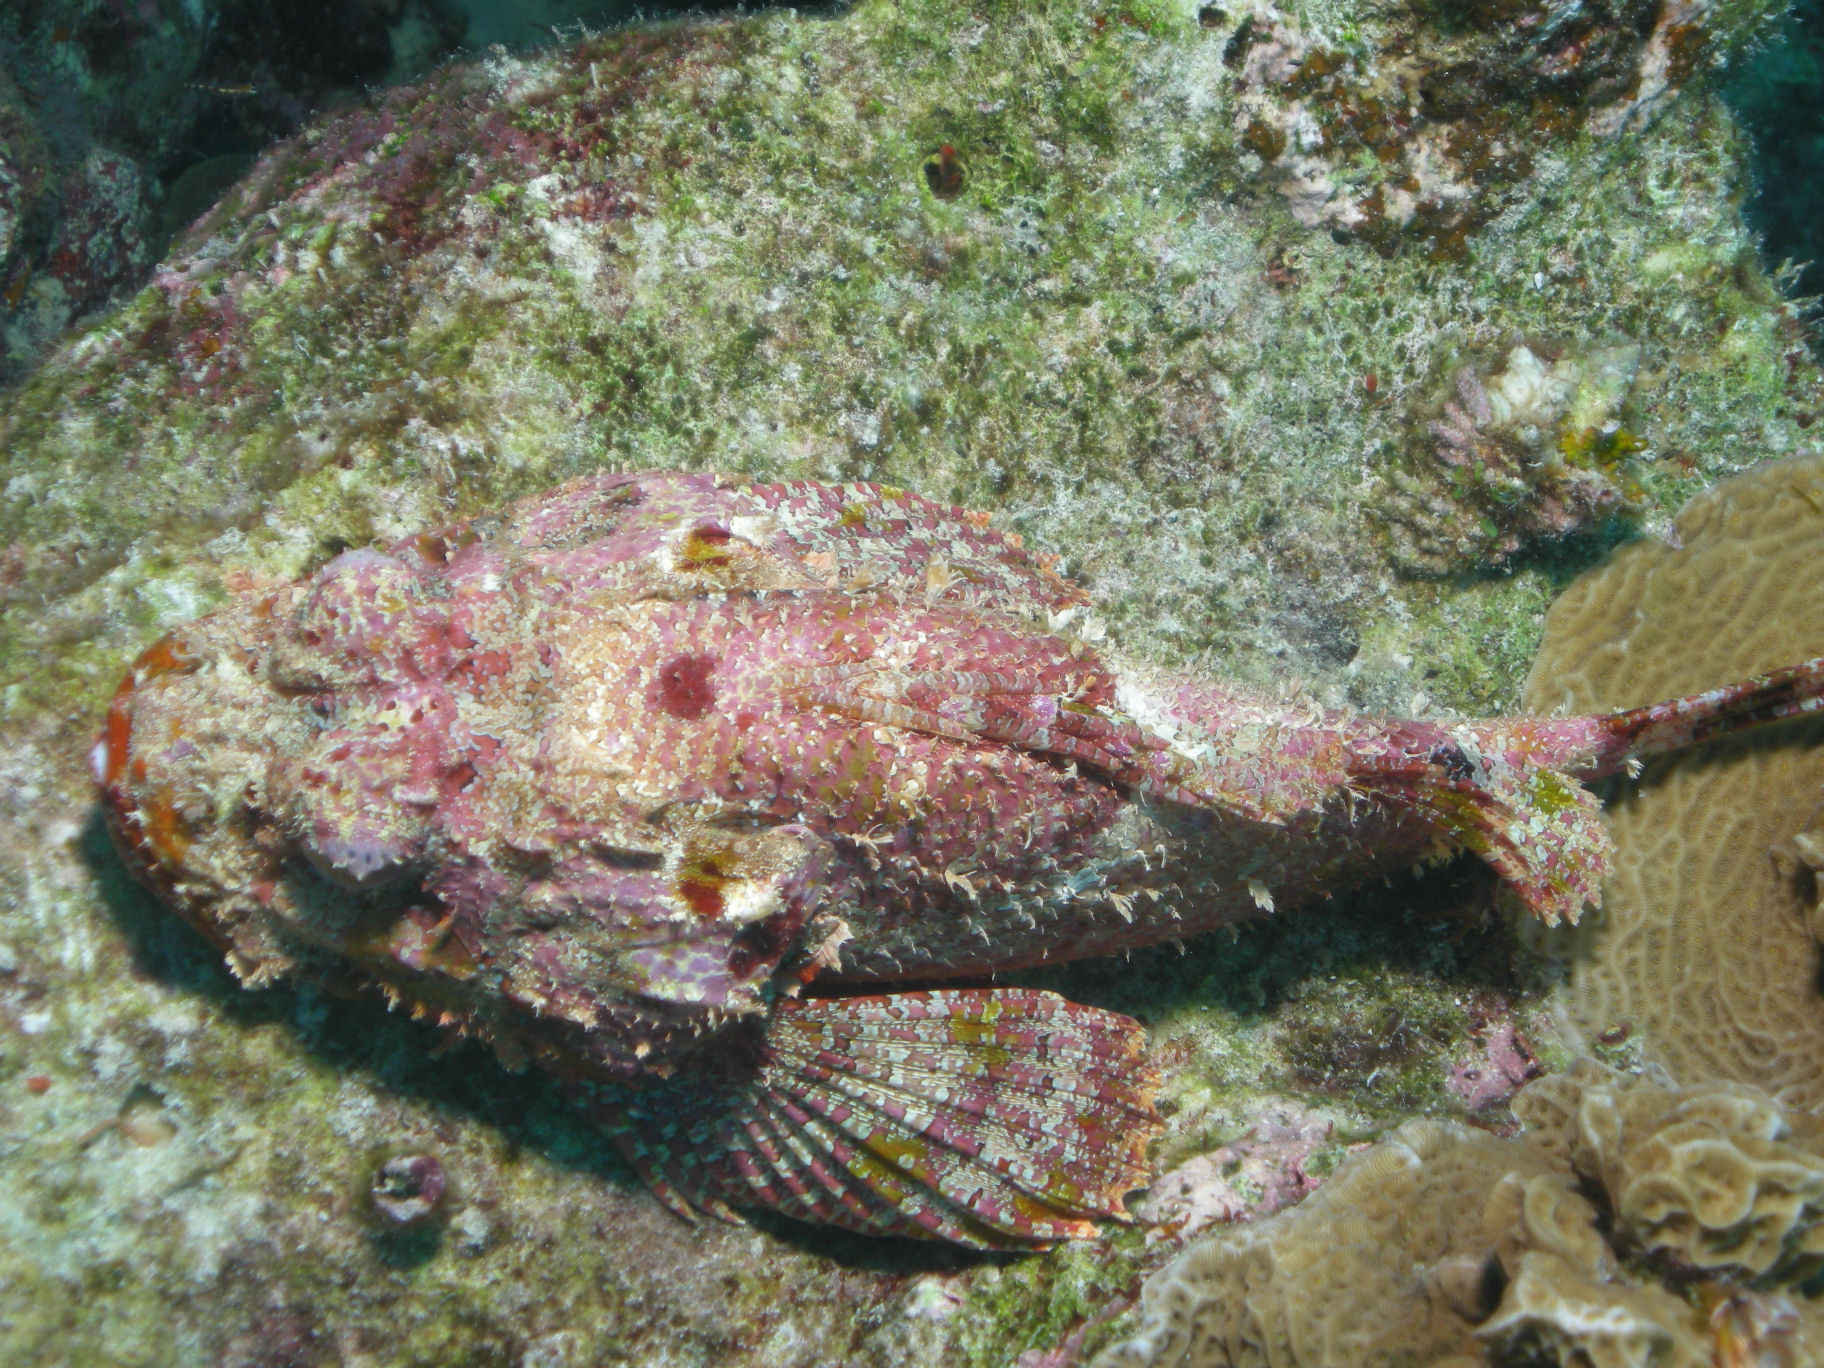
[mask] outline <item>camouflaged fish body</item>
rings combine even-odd
[[[1544,920],[1572,917],[1598,890],[1607,846],[1583,779],[1614,770],[1629,757],[1815,706],[1821,670],[1814,664],[1691,700],[1609,717],[1449,723],[1392,720],[1256,700],[1206,684],[1113,666],[1091,638],[1084,595],[979,517],[879,486],[770,485],[654,473],[583,479],[493,517],[339,556],[303,582],[243,597],[149,649],[118,692],[95,757],[110,823],[129,862],[255,985],[288,976],[374,987],[564,1077],[665,1199],[681,1210],[759,1206],[858,1229],[1018,1247],[1087,1233],[1145,1179],[1144,1146],[1157,1127],[1138,1026],[1126,1018],[1023,989],[867,992],[896,980],[964,977],[1190,935],[1460,847],[1476,850]]]

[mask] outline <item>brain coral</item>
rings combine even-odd
[[[1647,1055],[1682,1080],[1733,1079],[1758,1085],[1809,1111],[1824,1107],[1824,1001],[1819,992],[1820,911],[1815,870],[1824,864],[1824,729],[1815,724],[1722,743],[1651,769],[1607,806],[1605,815],[1618,852],[1600,913],[1586,918],[1576,935],[1567,998],[1574,1021],[1591,1032],[1631,1029]],[[1573,585],[1551,608],[1523,701],[1528,711],[1622,707],[1721,682],[1824,650],[1824,615],[1818,612],[1817,581],[1824,564],[1824,459],[1808,457],[1762,467],[1700,495],[1678,516],[1674,540],[1631,543]]]
[[[1612,1238],[1629,1253],[1641,1253],[1678,1272],[1745,1280],[1801,1281],[1817,1271],[1824,1248],[1824,1126],[1808,1114],[1788,1112],[1761,1090],[1738,1083],[1712,1082],[1681,1089],[1647,1078],[1629,1078],[1585,1060],[1571,1071],[1535,1082],[1513,1104],[1534,1146],[1608,1195]]]
[[[1330,1182],[1300,1206],[1253,1226],[1231,1227],[1183,1252],[1142,1289],[1140,1331],[1103,1354],[1098,1368],[1255,1368],[1528,1365],[1597,1368],[1695,1368],[1715,1364],[1794,1365],[1824,1361],[1824,1307],[1782,1290],[1815,1272],[1824,1131],[1749,1086],[1716,1084],[1685,1090],[1586,1061],[1526,1089],[1514,1105],[1528,1129],[1506,1140],[1451,1122],[1421,1118],[1345,1162]]]
[[[1231,1227],[1192,1247],[1146,1284],[1142,1294],[1143,1330],[1102,1357],[1102,1368],[1132,1365],[1234,1365],[1241,1368],[1429,1362],[1464,1344],[1472,1326],[1495,1310],[1503,1290],[1497,1248],[1516,1254],[1525,1212],[1535,1212],[1555,1247],[1569,1249],[1585,1265],[1600,1262],[1602,1245],[1590,1211],[1544,1155],[1451,1122],[1421,1118],[1401,1126],[1390,1139],[1347,1160],[1327,1184],[1295,1208],[1255,1225]]]

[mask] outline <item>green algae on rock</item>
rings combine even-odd
[[[1098,1283],[1093,1249],[1059,1266],[894,1268],[786,1233],[675,1232],[542,1091],[476,1062],[441,1084],[413,1027],[283,994],[238,1006],[192,944],[157,929],[84,828],[82,753],[122,660],[240,585],[293,578],[331,556],[604,467],[716,465],[774,475],[873,477],[987,508],[1091,583],[1129,650],[1359,707],[1510,708],[1557,570],[1523,549],[1504,576],[1403,580],[1361,513],[1385,503],[1466,363],[1487,377],[1516,346],[1636,347],[1637,519],[1653,529],[1697,486],[1769,454],[1803,449],[1818,387],[1799,323],[1760,270],[1737,212],[1740,143],[1729,115],[1687,76],[1750,39],[1777,3],[1717,3],[1665,55],[1657,116],[1615,138],[1576,112],[1481,202],[1497,210],[1436,257],[1422,230],[1380,246],[1301,222],[1248,137],[1238,65],[1248,28],[1295,27],[1371,80],[1416,30],[1425,52],[1488,47],[1472,30],[1541,13],[1536,5],[1387,7],[1317,0],[1279,8],[875,5],[814,17],[770,14],[596,36],[556,53],[451,69],[281,146],[177,248],[153,287],[62,348],[4,402],[0,492],[0,1013],[7,1267],[21,1358],[154,1362],[188,1352],[252,1362],[260,1335],[328,1360],[331,1341],[398,1360],[591,1361],[606,1344],[654,1362],[1007,1361],[1128,1280],[1133,1250]],[[1314,1033],[1337,1015],[1422,998],[1426,1028],[1399,1064],[1402,1096],[1448,1107],[1443,1077],[1479,1047],[1467,1001],[1505,959],[1426,882],[1221,946],[1137,956],[1146,984],[1107,969],[1079,976],[1094,999],[1147,1017],[1192,1066],[1168,1145],[1222,1144],[1281,1099],[1342,1110],[1339,1136],[1387,1123],[1347,1051],[1320,1061]],[[433,1140],[460,1193],[437,1254],[412,1269],[384,1263],[348,1212],[349,1155]],[[73,1159],[60,1146],[113,1116],[138,1081],[158,1086],[175,1138],[146,1148],[109,1129]],[[948,144],[964,174],[954,198],[939,196],[924,169]],[[1532,986],[1502,987],[1535,1042]],[[1250,96],[1284,110],[1295,97],[1261,83]],[[1377,176],[1356,148],[1337,174]],[[1600,31],[1605,53],[1646,50]]]
[[[965,505],[1001,505],[1113,594],[1115,619],[1171,655],[1290,656],[1300,669],[1337,672],[1344,638],[1375,625],[1388,571],[1358,523],[1431,415],[1406,415],[1406,397],[1436,387],[1441,354],[1518,335],[1641,348],[1647,507],[1734,463],[1744,403],[1786,443],[1786,312],[1741,261],[1750,244],[1729,203],[1731,138],[1723,112],[1701,98],[1671,105],[1618,166],[1590,132],[1543,144],[1525,181],[1525,213],[1491,219],[1460,263],[1336,242],[1236,176],[1252,158],[1234,134],[1243,94],[1223,56],[1236,35],[1167,5],[1098,27],[1092,9],[1015,7],[967,22],[943,6],[863,7],[835,19],[759,17],[607,35],[541,59],[453,69],[312,130],[273,154],[185,239],[150,290],[52,359],[10,404],[5,438],[21,473],[0,509],[9,593],[27,599],[95,586],[104,617],[157,571],[150,558],[201,548],[294,571],[319,552],[315,538],[380,539],[595,466],[718,467],[835,478],[876,475]],[[935,196],[922,167],[945,144],[970,167],[967,194]],[[1722,8],[1715,51],[1747,32],[1752,15]],[[71,603],[54,630],[80,639],[96,620]],[[130,489],[96,497],[103,471],[139,471]],[[1343,626],[1310,625],[1314,598]]]

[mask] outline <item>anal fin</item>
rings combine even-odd
[[[1100,1220],[1126,1218],[1122,1195],[1148,1181],[1144,1150],[1161,1125],[1151,1103],[1157,1075],[1141,1059],[1143,1033],[1131,1019],[1030,989],[969,989],[824,1000],[788,1000],[777,1003],[757,1047],[709,1056],[671,1078],[629,1090],[601,1118],[636,1168],[670,1204],[723,1213],[735,1206],[761,1207],[869,1233],[944,1239],[979,1248],[1028,1248],[1093,1234]]]

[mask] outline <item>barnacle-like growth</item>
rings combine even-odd
[[[1409,1122],[1380,1144],[1347,1160],[1329,1183],[1300,1206],[1251,1227],[1230,1228],[1191,1248],[1145,1285],[1140,1332],[1103,1355],[1099,1368],[1297,1368],[1411,1364],[1442,1368],[1520,1364],[1588,1368],[1705,1368],[1713,1363],[1799,1364],[1824,1353],[1824,1310],[1788,1289],[1814,1270],[1815,1184],[1824,1171],[1824,1132],[1751,1087],[1712,1085],[1687,1091],[1583,1061],[1567,1073],[1530,1086],[1515,1104],[1528,1130],[1511,1140],[1430,1118]]]
[[[1418,420],[1409,468],[1394,475],[1396,490],[1385,507],[1395,562],[1412,573],[1439,573],[1479,565],[1502,565],[1532,544],[1555,540],[1595,525],[1634,506],[1638,493],[1629,463],[1645,444],[1623,421],[1641,350],[1631,342],[1556,353],[1521,342],[1512,346],[1494,368],[1465,362],[1454,371],[1452,396],[1436,406],[1436,417]]]
[[[1824,1105],[1824,999],[1819,992],[1819,913],[1816,870],[1824,861],[1824,736],[1814,726],[1721,741],[1698,755],[1658,762],[1605,809],[1604,819],[1618,850],[1599,914],[1586,919],[1577,933],[1567,1000],[1573,1020],[1592,1033],[1626,1026],[1647,1055],[1685,1082],[1728,1078],[1755,1084],[1808,1111]],[[1824,560],[1824,459],[1809,457],[1761,467],[1698,497],[1680,514],[1671,539],[1631,543],[1571,587],[1552,607],[1523,701],[1528,712],[1626,706],[1671,691],[1703,687],[1787,657],[1824,649],[1824,624],[1816,610],[1816,585]]]

